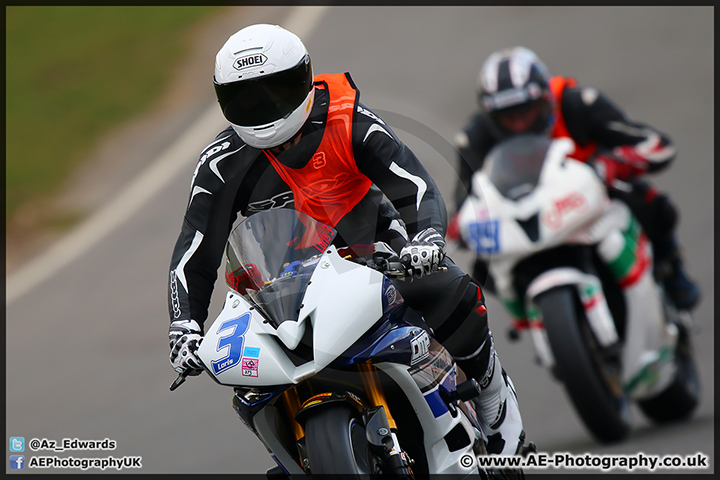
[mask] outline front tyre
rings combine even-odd
[[[520,469],[508,470],[492,469],[481,472],[480,477],[486,480],[525,480],[524,472]]]
[[[534,300],[543,317],[548,338],[556,364],[557,372],[577,412],[588,429],[600,442],[612,442],[622,440],[628,435],[630,428],[630,416],[629,403],[621,388],[619,360],[608,358],[601,349],[590,328],[581,302],[575,286],[570,285],[554,288],[537,296]]]
[[[342,478],[357,478],[366,477],[375,472],[375,463],[366,438],[365,428],[353,409],[349,406],[341,404],[332,404],[320,409],[309,415],[305,423],[305,441],[310,470],[313,475],[342,475]]]

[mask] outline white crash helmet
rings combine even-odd
[[[306,48],[297,36],[277,25],[258,24],[246,27],[231,36],[216,55],[214,85],[217,97],[224,116],[244,142],[253,147],[263,149],[275,147],[291,139],[301,128],[309,116],[314,97],[313,74],[310,58]]]
[[[554,121],[553,114],[553,99],[550,87],[550,73],[545,65],[531,49],[519,46],[493,52],[484,62],[477,80],[477,90],[478,100],[481,111],[487,114],[494,134],[499,139],[514,135],[503,127],[498,120],[498,116],[505,112],[520,110],[534,104],[540,105],[540,112],[535,121],[527,131],[540,134],[548,132]]]

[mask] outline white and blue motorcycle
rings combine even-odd
[[[478,457],[485,454],[486,439],[470,400],[479,394],[478,383],[467,379],[448,353],[435,339],[419,314],[407,306],[389,277],[404,277],[406,269],[392,250],[383,243],[338,250],[332,243],[336,230],[292,209],[271,209],[249,216],[232,231],[226,250],[226,281],[230,287],[221,313],[207,331],[197,353],[209,375],[220,384],[234,388],[233,407],[245,425],[255,433],[278,465],[267,472],[269,478],[293,478],[324,474],[371,478],[381,474],[404,478],[441,474],[486,478],[523,478],[522,471],[488,470],[479,466]],[[180,375],[170,388],[173,390],[185,379]]]
[[[687,418],[698,405],[700,387],[690,339],[690,314],[675,309],[654,277],[651,247],[639,224],[625,204],[610,198],[606,188],[591,166],[568,157],[575,148],[571,139],[552,139],[539,135],[522,135],[500,143],[488,155],[483,166],[472,178],[472,192],[458,212],[458,226],[463,242],[486,264],[496,294],[514,321],[511,338],[518,339],[520,331],[529,329],[540,365],[548,368],[563,384],[583,423],[598,440],[608,442],[626,438],[630,427],[629,403],[632,399],[649,418],[659,422]]]

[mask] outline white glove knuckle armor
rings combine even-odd
[[[174,370],[180,373],[186,372],[190,375],[197,375],[202,372],[202,368],[201,363],[196,355],[197,350],[202,340],[202,330],[197,322],[193,320],[179,320],[171,323],[168,334],[171,348],[169,358]]]
[[[443,238],[437,231],[432,228],[428,228],[418,233],[409,244],[402,249],[400,254],[401,258],[407,254],[410,258],[409,273],[419,277],[429,274],[438,268],[440,263],[444,257],[445,242]]]

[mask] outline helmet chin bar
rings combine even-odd
[[[279,136],[279,129],[277,124],[283,121],[282,120],[262,127],[248,127],[231,124],[232,127],[244,142],[250,146],[261,149],[272,148],[285,142],[287,140]],[[290,132],[284,132],[284,136]]]
[[[258,128],[254,128],[253,131],[254,136],[260,140],[265,140],[270,139],[278,133],[278,129],[276,123],[272,123],[272,124]]]

